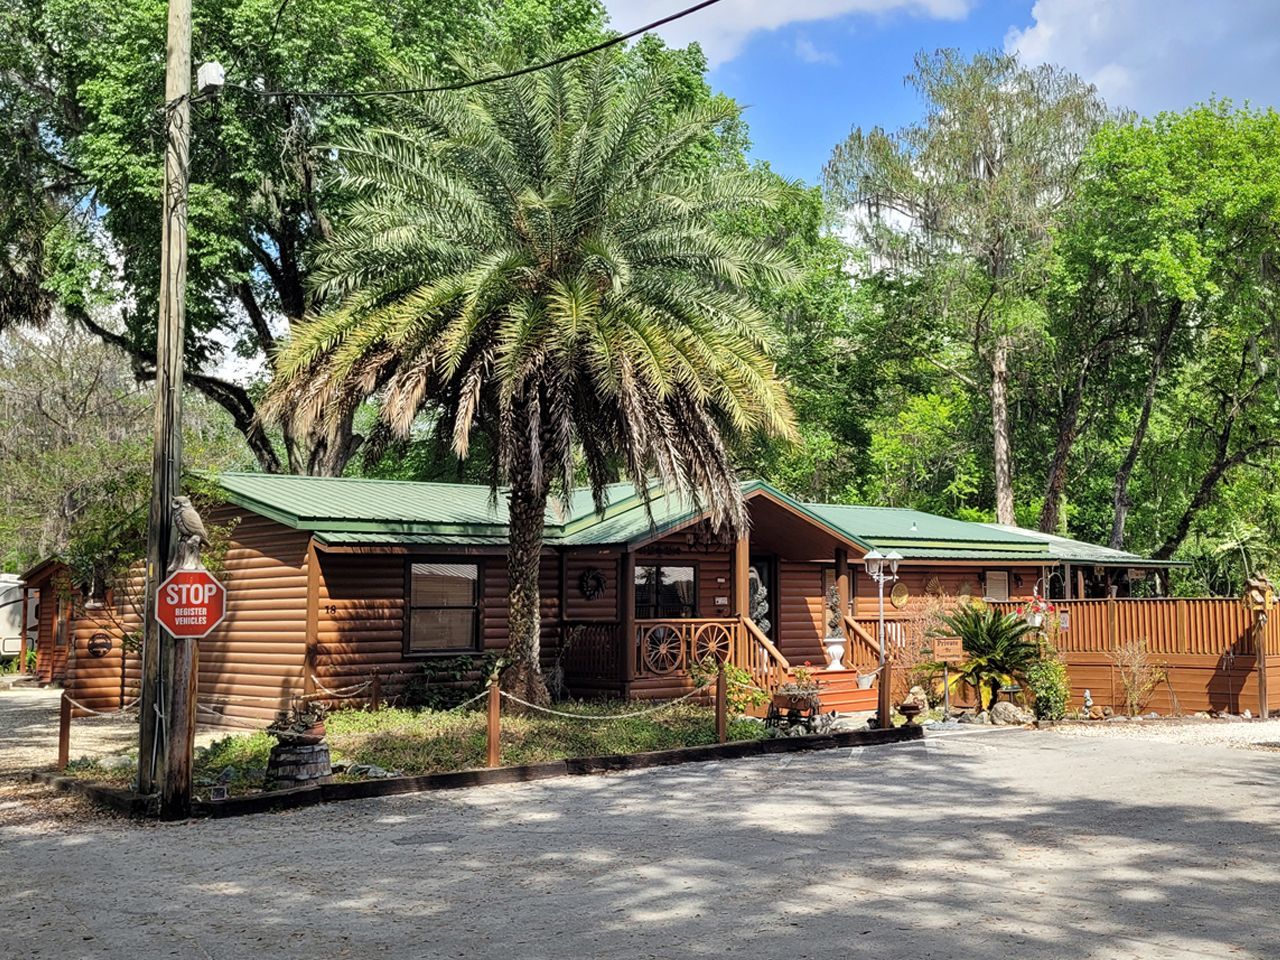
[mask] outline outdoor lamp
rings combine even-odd
[[[888,554],[885,558],[889,565],[890,573],[896,575],[899,565],[903,558],[902,556],[895,551]]]
[[[865,555],[864,560],[866,570],[869,576],[875,577],[880,574],[885,557],[877,550],[873,549]]]

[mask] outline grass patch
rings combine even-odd
[[[331,751],[345,762],[371,764],[413,776],[483,766],[486,754],[486,715],[482,712],[444,712],[392,708],[375,712],[343,711],[332,713],[326,721]],[[641,752],[715,743],[714,711],[710,708],[686,703],[646,716],[610,721],[593,722],[536,714],[525,716],[502,716],[501,764],[516,765],[579,757]],[[603,702],[557,704],[556,709],[586,717],[637,711],[636,702]],[[764,734],[761,723],[739,719],[729,723],[729,740],[760,739]]]
[[[482,711],[450,712],[425,709],[389,708],[373,712],[352,709],[333,712],[326,719],[327,737],[335,764],[368,764],[412,776],[452,771],[483,766],[486,758],[486,714]],[[519,765],[577,757],[626,754],[716,743],[714,709],[686,702],[647,716],[594,722],[536,714],[521,716],[503,714],[501,760],[503,765]],[[275,738],[263,731],[224,737],[196,751],[194,774],[199,794],[212,781],[226,782],[233,796],[259,789]],[[104,766],[101,759],[82,758],[69,764],[67,774],[114,785],[130,786],[136,777],[136,767]],[[587,717],[633,712],[644,708],[633,701],[557,703],[557,710]],[[728,740],[762,740],[765,732],[761,723],[747,719],[730,720]],[[229,781],[219,779],[229,767],[236,771]]]

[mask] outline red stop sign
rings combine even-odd
[[[171,635],[181,638],[202,638],[213,630],[225,616],[226,589],[208,572],[197,570],[175,571],[162,582],[157,590],[156,619]]]

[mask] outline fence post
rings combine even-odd
[[[1175,602],[1175,625],[1177,641],[1177,652],[1184,655],[1187,651],[1187,640],[1188,642],[1186,600],[1178,598]]]
[[[715,719],[717,739],[720,744],[726,743],[727,739],[727,681],[724,662],[720,662],[718,667],[716,683]]]
[[[69,746],[70,726],[72,710],[71,701],[65,689],[60,699],[58,746],[58,752],[56,768],[60,771],[65,769],[69,761]]]
[[[490,679],[487,718],[487,767],[494,768],[500,766],[500,708],[501,700],[500,688],[496,679]]]
[[[1109,650],[1116,650],[1118,646],[1117,603],[1115,597],[1107,597],[1107,606]]]
[[[1258,674],[1259,718],[1266,720],[1269,715],[1267,663],[1266,614],[1255,618],[1254,637],[1254,650]]]
[[[892,727],[891,704],[891,685],[892,657],[887,657],[880,671],[878,695],[877,724],[878,729],[888,729]]]
[[[380,709],[382,704],[381,675],[379,672],[375,672],[372,677],[371,702],[371,709],[376,712]]]

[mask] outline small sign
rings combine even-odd
[[[179,570],[172,574],[159,585],[156,600],[156,620],[173,636],[179,638],[202,638],[215,629],[225,616],[226,590],[207,570]]]
[[[934,658],[939,661],[950,663],[963,662],[965,658],[962,639],[956,637],[940,637],[934,639],[933,646]]]
[[[111,636],[104,632],[97,632],[92,635],[87,644],[87,648],[88,652],[92,657],[99,658],[105,657],[112,649],[113,643]]]

